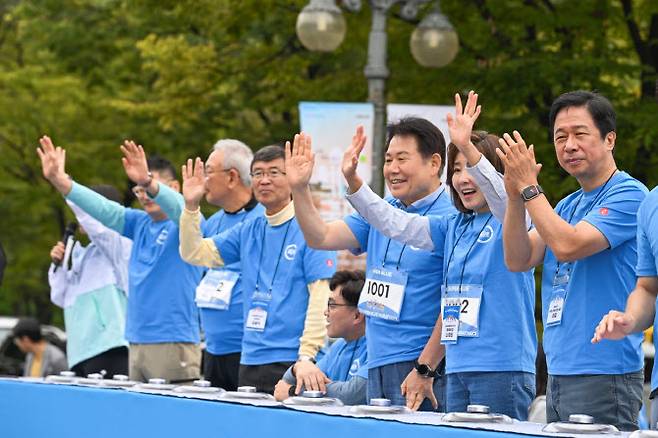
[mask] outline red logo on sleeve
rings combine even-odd
[[[334,263],[332,259],[327,259],[326,261],[326,265],[331,268],[332,266],[333,268]]]
[[[607,216],[609,212],[608,208],[604,207],[603,207],[599,209],[599,213],[604,216]]]

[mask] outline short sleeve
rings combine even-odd
[[[317,250],[305,246],[304,258],[303,260],[305,283],[309,284],[319,280],[331,278],[335,272],[336,262],[336,251],[331,251]]]
[[[640,277],[658,276],[655,256],[651,246],[651,242],[649,238],[649,227],[652,221],[651,220],[658,212],[658,206],[648,204],[649,198],[640,206],[638,211],[637,244],[637,252],[638,258],[636,270],[636,275]]]
[[[356,212],[345,217],[344,221],[358,241],[360,248],[351,250],[352,254],[358,255],[367,251],[370,228],[370,224],[359,214]]]
[[[434,252],[440,253],[444,250],[446,238],[448,231],[448,226],[451,219],[454,218],[454,215],[443,215],[439,216],[435,215],[429,215],[430,233],[431,238],[434,246]]]
[[[241,245],[241,237],[245,224],[246,223],[239,223],[229,229],[221,233],[211,237],[214,242],[221,257],[225,264],[232,264],[240,261],[241,257],[240,253]]]
[[[611,188],[608,193],[601,198],[595,205],[591,207],[589,212],[582,220],[587,222],[596,227],[604,236],[608,241],[610,248],[614,248],[631,239],[635,239],[637,232],[637,212],[640,205],[646,194],[639,186],[633,183],[620,183]]]

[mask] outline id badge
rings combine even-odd
[[[220,310],[225,310],[229,308],[233,289],[239,278],[239,274],[233,271],[221,270],[208,270],[201,282],[197,287],[195,300],[198,307],[215,309]]]
[[[442,319],[441,342],[443,344],[456,344],[458,339],[459,321],[461,306],[459,298],[454,298],[444,297],[441,304],[442,310]]]
[[[566,297],[566,290],[569,280],[569,275],[561,275],[554,278],[553,287],[546,320],[546,327],[561,325],[562,318]]]
[[[375,317],[395,321],[399,321],[403,301],[408,277],[407,273],[396,270],[390,270],[378,267],[370,269],[367,274],[365,283],[360,296],[358,307],[360,312],[371,317]]]
[[[451,298],[458,298],[460,302],[459,328],[458,337],[479,337],[479,315],[482,297],[483,289],[482,285],[476,284],[457,284],[455,285],[448,285],[446,290],[444,290],[444,294]]]
[[[257,290],[253,292],[251,305],[245,322],[245,329],[249,330],[262,332],[265,330],[268,313],[269,304],[271,301],[271,292]]]

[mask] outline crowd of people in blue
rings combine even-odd
[[[49,270],[53,303],[64,308],[68,342],[68,366],[81,375],[91,372],[128,373],[132,380],[163,378],[175,383],[204,378],[228,390],[251,385],[282,400],[305,389],[322,391],[349,404],[366,404],[371,398],[386,398],[415,410],[465,411],[468,404],[483,404],[495,411],[525,421],[536,391],[535,267],[542,266],[543,345],[548,369],[546,421],[567,421],[570,414],[586,414],[626,431],[637,429],[643,394],[642,331],[654,324],[658,279],[658,195],[615,165],[616,117],[611,103],[601,94],[577,90],[560,95],[551,106],[548,128],[559,164],[581,187],[552,207],[538,182],[541,166],[519,131],[500,136],[473,129],[482,109],[476,93],[470,92],[465,102],[456,94],[454,114],[448,115],[449,145],[432,122],[412,116],[389,124],[383,175],[391,195],[383,200],[363,182],[356,170],[367,138],[360,126],[343,156],[342,171],[348,186],[346,199],[357,211],[341,220],[326,222],[320,215],[309,186],[315,162],[310,135],[302,132],[284,146],[270,145],[253,152],[240,140],[220,139],[206,160],[190,159],[182,166],[182,188],[173,165],[159,156],[147,158],[143,148],[129,140],[121,146],[123,165],[141,209],[125,208],[106,186],[87,188],[67,174],[64,149],[42,136],[38,150],[44,176],[64,197],[92,243],[69,250],[59,241],[51,252],[52,261],[72,260]],[[337,270],[336,250],[366,253],[366,272]],[[221,210],[206,219],[199,210],[202,199]],[[201,370],[200,330],[207,345]],[[327,337],[337,339],[319,358]],[[654,369],[651,389],[658,390],[658,371]],[[39,358],[25,372],[38,372]],[[444,166],[448,167],[446,183],[440,182]]]

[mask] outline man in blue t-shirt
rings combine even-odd
[[[244,329],[239,377],[239,385],[255,386],[260,391],[273,393],[275,384],[294,361],[313,361],[324,340],[326,332],[324,313],[329,293],[328,280],[335,271],[335,253],[308,248],[295,217],[295,208],[291,198],[290,188],[285,177],[284,149],[275,145],[260,149],[254,156],[251,166],[252,185],[256,199],[265,207],[265,214],[241,223],[222,233],[203,239],[199,203],[205,192],[203,164],[198,157],[195,162],[188,161],[184,174],[185,209],[181,217],[180,253],[185,260],[192,264],[215,268],[235,263],[239,264],[242,277]]]
[[[359,297],[365,281],[365,273],[361,271],[337,271],[330,280],[329,286],[332,291],[325,314],[327,318],[327,333],[330,338],[336,339],[328,351],[316,365],[308,361],[298,362],[288,369],[281,380],[276,385],[274,395],[277,400],[282,401],[290,396],[299,395],[306,386],[311,386],[311,382],[317,384],[327,397],[337,398],[347,405],[366,404],[367,366],[367,357],[365,331],[365,318],[357,308]]]
[[[184,382],[200,378],[200,357],[198,311],[194,303],[194,290],[200,279],[201,269],[185,263],[178,252],[179,240],[178,223],[170,220],[181,213],[183,201],[181,195],[174,210],[165,211],[146,193],[154,194],[169,189],[177,192],[180,188],[174,167],[166,160],[152,157],[146,165],[144,149],[127,140],[122,147],[125,156],[123,162],[126,173],[137,184],[133,190],[144,211],[126,208],[71,180],[65,171],[65,150],[54,147],[49,137],[42,137],[39,152],[44,176],[65,197],[107,227],[114,230],[133,241],[129,264],[128,295],[125,336],[129,343],[129,373],[131,379],[141,381],[151,378],[163,378],[173,382]],[[147,172],[142,171],[142,166],[147,166]]]
[[[428,410],[445,408],[445,392],[443,378],[437,371],[439,365],[438,342],[430,342],[440,311],[443,255],[407,246],[387,238],[373,227],[360,215],[353,214],[341,220],[326,223],[313,204],[309,183],[313,167],[310,137],[302,133],[296,137],[293,155],[287,164],[287,173],[296,203],[299,207],[298,220],[310,247],[325,249],[348,249],[356,253],[367,252],[367,281],[388,278],[389,288],[393,285],[394,294],[362,294],[359,307],[366,316],[369,373],[367,398],[386,398],[396,405],[406,405],[412,409]],[[445,140],[440,131],[428,120],[417,118],[406,118],[388,126],[387,146],[383,174],[392,197],[387,200],[397,208],[422,215],[439,215],[452,214],[455,210],[440,180],[446,153]],[[353,145],[363,147],[366,139],[361,126],[353,138]],[[380,282],[378,287],[387,287]]]
[[[637,282],[628,299],[624,313],[613,309],[604,316],[596,329],[592,342],[597,343],[605,339],[620,340],[634,333],[640,333],[652,326],[657,326],[656,311],[658,292],[658,187],[652,190],[639,207],[638,214],[637,246],[638,256],[636,271]],[[651,392],[650,399],[655,400],[658,390],[658,364],[654,361],[651,380]],[[658,419],[658,410],[654,406],[658,404],[654,401],[651,404],[651,416],[650,420],[651,428],[655,430]],[[653,342],[658,351],[658,337],[654,330]]]
[[[643,361],[640,334],[628,336],[622,342],[591,344],[591,335],[603,314],[612,308],[622,308],[635,282],[637,211],[647,192],[643,184],[617,168],[613,154],[616,142],[616,117],[613,107],[605,97],[585,90],[562,94],[552,105],[549,120],[557,157],[561,167],[577,180],[582,188],[560,201],[554,211],[537,182],[540,165],[536,164],[532,147],[528,148],[517,131],[513,138],[505,133],[500,154],[505,164],[505,183],[509,195],[504,230],[505,259],[510,271],[524,271],[543,263],[542,298],[545,349],[549,376],[547,391],[547,421],[567,421],[571,413],[592,415],[597,423],[613,424],[622,430],[637,430],[637,416],[641,406],[643,374]],[[526,209],[536,228],[528,232],[525,222]]]

